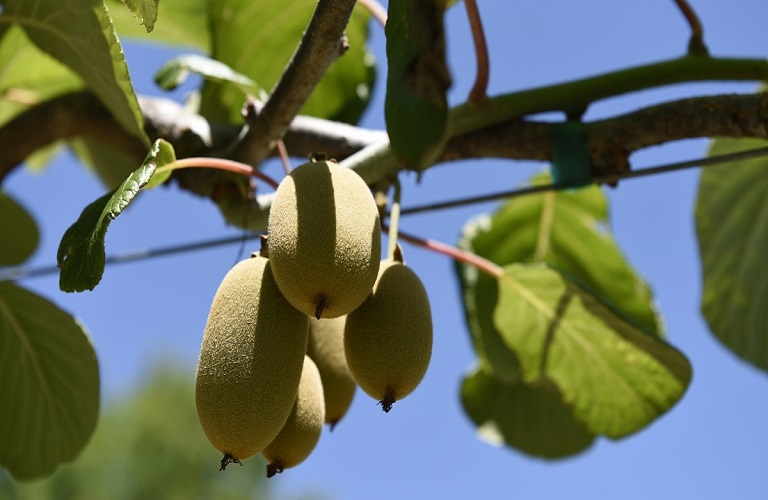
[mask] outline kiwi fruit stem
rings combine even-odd
[[[277,463],[271,463],[266,465],[266,474],[267,478],[271,478],[277,474],[283,472],[283,467],[281,464]]]
[[[228,453],[226,453],[221,460],[220,471],[224,471],[229,464],[232,463],[236,463],[242,466],[242,462]]]

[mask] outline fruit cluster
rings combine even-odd
[[[357,386],[379,401],[385,411],[416,388],[427,370],[432,350],[432,320],[426,291],[416,274],[404,264],[398,251],[395,257],[381,261],[381,231],[377,207],[366,183],[354,172],[329,161],[315,161],[298,167],[279,184],[270,213],[266,244],[260,253],[235,265],[224,278],[215,295],[204,332],[196,378],[196,400],[198,416],[210,443],[222,453],[221,468],[260,453],[268,460],[267,477],[302,462],[317,445],[324,422],[333,426],[346,414]]]

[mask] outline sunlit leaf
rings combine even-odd
[[[681,398],[691,379],[691,366],[681,353],[665,342],[647,334],[625,320],[569,277],[547,266],[514,264],[505,267],[505,274],[498,279],[499,293],[493,320],[505,344],[517,354],[524,382],[531,383],[541,379],[551,380],[561,392],[564,401],[573,408],[575,418],[584,424],[593,433],[619,438],[643,428],[670,408]]]
[[[203,56],[186,54],[174,58],[164,64],[157,72],[154,78],[159,87],[165,90],[172,90],[183,84],[191,73],[198,74],[209,80],[230,83],[241,88],[243,92],[254,93],[259,89],[257,83],[244,75],[235,71],[229,66],[214,59]]]
[[[8,266],[20,264],[30,257],[39,244],[39,232],[35,221],[29,213],[10,196],[0,190],[0,266]]]
[[[95,0],[6,0],[0,18],[0,24],[16,23],[21,26],[32,41],[40,48],[76,72],[94,92],[126,131],[140,139],[147,141],[143,128],[143,118],[130,79],[121,46],[112,26],[111,20],[103,2]]]
[[[558,458],[573,455],[590,447],[595,437],[583,424],[574,419],[572,410],[562,400],[556,386],[546,379],[537,380],[532,384],[518,383],[504,384],[480,369],[476,369],[464,378],[461,388],[461,398],[465,411],[478,428],[478,438],[496,446],[507,445],[527,454],[545,458]]]
[[[154,29],[154,24],[157,19],[158,11],[158,0],[122,0],[145,28],[148,34]]]
[[[99,283],[103,274],[106,262],[105,241],[106,232],[109,225],[135,198],[141,189],[146,188],[151,181],[155,185],[168,177],[168,173],[160,175],[161,179],[153,179],[156,169],[174,161],[175,157],[172,146],[161,139],[155,143],[141,166],[136,170],[115,190],[103,196],[86,207],[76,222],[68,228],[61,240],[57,254],[57,261],[61,270],[60,279],[60,289],[67,292],[93,290]]]
[[[99,410],[99,372],[95,352],[83,328],[69,315],[47,300],[9,282],[0,282],[0,405],[0,462],[17,480],[27,480],[49,475],[62,463],[71,461],[78,455],[94,431]]]
[[[279,2],[244,0],[211,0],[210,7],[213,52],[211,56],[255,81],[264,89],[271,89],[282,73],[300,41],[317,4],[316,0],[294,0]],[[366,9],[356,6],[345,32],[350,48],[333,63],[302,110],[302,113],[325,118],[354,122],[358,120],[369,100],[374,74],[372,58],[366,48],[369,14]],[[244,91],[232,85],[206,81],[202,94],[201,111],[207,117],[220,121],[242,122],[241,112],[245,98]]]
[[[193,47],[203,51],[208,51],[210,47],[210,40],[208,18],[208,0],[161,0],[157,6],[157,18],[161,20],[154,27],[151,33],[147,33],[145,27],[136,22],[136,17],[121,4],[121,0],[106,0],[117,31],[121,37],[128,37],[137,38],[148,42],[169,44],[179,46]]]
[[[492,215],[480,215],[465,225],[459,246],[501,265],[519,262],[546,262],[566,272],[600,297],[602,301],[649,334],[661,335],[662,326],[648,286],[625,259],[606,227],[608,219],[607,199],[598,187],[589,187],[584,189],[564,191],[519,197],[505,203]],[[517,355],[506,347],[492,319],[493,312],[498,295],[498,287],[494,279],[479,272],[471,265],[456,263],[456,269],[461,283],[467,322],[480,362],[484,369],[500,380],[509,383],[516,382],[520,377]],[[539,175],[534,178],[534,184],[550,182],[547,175]]]
[[[443,21],[444,7],[441,2],[433,0],[390,0],[388,6],[389,17],[386,26],[386,44],[388,68],[385,116],[392,150],[401,162],[419,171],[432,164],[441,153],[449,134],[447,94],[451,81],[446,62]]]
[[[703,289],[701,308],[711,330],[726,346],[740,357],[764,370],[768,370],[768,271],[765,257],[768,253],[768,157],[737,161],[702,170],[696,205],[696,227],[702,265]],[[716,139],[710,151],[711,156],[768,146],[768,142],[748,139]]]

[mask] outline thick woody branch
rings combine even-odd
[[[585,124],[584,129],[591,160],[593,176],[603,176],[626,171],[630,168],[629,157],[633,152],[651,146],[682,139],[708,137],[743,137],[768,139],[768,93],[743,95],[724,95],[690,98],[657,105],[626,114]],[[448,144],[441,161],[455,160],[476,157],[490,157],[550,161],[552,148],[549,124],[519,120],[491,127],[455,137]]]
[[[335,59],[342,55],[347,48],[344,33],[356,0],[319,0],[315,11],[297,49],[260,113],[247,117],[249,129],[244,140],[235,151],[235,159],[258,166],[269,154],[276,139],[282,138],[293,118],[298,114],[317,84]]]
[[[0,128],[0,183],[18,165],[38,149],[63,139],[70,139],[80,136],[88,136],[125,151],[137,155],[140,160],[147,154],[145,144],[125,132],[93,93],[82,91],[58,96],[37,106],[32,107],[18,115]]]
[[[743,95],[725,95],[691,98],[657,105],[626,114],[584,124],[594,176],[608,175],[629,170],[629,158],[633,151],[675,140],[702,137],[744,137],[768,139],[768,93]],[[99,101],[91,93],[79,92],[55,98],[30,109],[0,128],[0,180],[34,151],[56,141],[84,135],[103,141],[137,157],[137,166],[146,154],[146,148],[122,130]],[[163,99],[141,97],[140,102],[145,118],[145,127],[150,137],[166,139],[173,144],[178,157],[210,156],[237,138],[240,126],[211,124],[203,117],[187,112],[177,103]],[[550,161],[552,148],[549,123],[516,120],[455,137],[449,142],[441,158],[441,162],[472,158],[491,157],[512,159]],[[388,138],[385,131],[366,129],[336,122],[298,115],[291,123],[283,139],[295,156],[306,156],[314,152],[324,152],[330,157],[341,160],[373,144],[380,144]],[[371,184],[395,175],[400,167],[392,160],[391,167],[365,176]]]

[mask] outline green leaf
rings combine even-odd
[[[154,24],[157,19],[158,11],[158,0],[121,0],[127,5],[130,10],[138,19],[141,24],[145,26],[147,33],[151,33],[154,28]]]
[[[272,88],[282,73],[298,44],[316,6],[316,0],[294,0],[279,2],[244,0],[211,0],[210,13],[213,50],[211,56],[255,81],[266,90]],[[374,75],[372,59],[366,48],[369,13],[358,5],[354,10],[345,32],[349,42],[349,50],[334,62],[302,109],[302,113],[329,119],[356,122],[369,102]],[[245,98],[243,91],[232,85],[206,81],[202,92],[201,113],[209,119],[242,123],[241,111]]]
[[[481,368],[499,380],[506,383],[518,383],[521,379],[519,361],[515,353],[507,347],[493,321],[493,315],[498,299],[498,288],[496,280],[485,274],[480,272],[475,267],[461,264],[457,262],[456,267],[462,287],[463,300],[467,322],[475,350],[477,352]]]
[[[21,25],[31,40],[40,48],[76,72],[100,99],[127,132],[148,143],[143,127],[143,118],[130,79],[120,43],[114,31],[106,6],[99,0],[6,0],[0,20],[0,26],[15,23]]]
[[[465,225],[459,246],[502,266],[517,262],[546,262],[568,273],[622,315],[649,334],[661,335],[662,326],[649,287],[636,273],[624,257],[606,228],[608,221],[608,202],[600,188],[592,186],[584,189],[554,192],[515,198],[504,204],[492,215],[479,216]],[[497,284],[493,278],[480,273],[470,265],[457,263],[456,268],[462,288],[467,323],[482,367],[496,378],[508,383],[516,382],[520,377],[517,356],[507,349],[492,319],[494,306],[498,297]],[[550,178],[546,174],[534,177],[534,184],[548,183]]]
[[[75,90],[82,87],[82,83],[75,73],[52,57],[39,49],[29,39],[22,28],[12,25],[7,27],[0,42],[0,109],[0,123],[5,123],[28,108],[59,94]],[[0,21],[0,30],[4,26]]]
[[[499,446],[505,444],[530,455],[551,459],[569,456],[585,450],[591,446],[595,437],[583,424],[574,419],[571,408],[564,404],[556,386],[546,379],[539,379],[530,385],[522,383],[504,384],[480,369],[476,369],[462,381],[461,398],[465,411],[478,428],[478,437],[492,445]]]
[[[385,103],[385,117],[392,150],[401,162],[417,170],[421,170],[434,163],[443,149],[449,133],[448,108],[446,93],[452,83],[445,59],[445,44],[443,23],[444,7],[443,2],[432,0],[390,0],[388,7],[388,20],[386,26],[386,46],[388,65],[387,88]]]
[[[19,265],[32,255],[39,242],[39,233],[38,228],[32,216],[8,194],[0,191],[0,266]]]
[[[255,93],[259,90],[259,86],[247,76],[235,71],[227,65],[216,60],[203,56],[189,54],[176,57],[164,64],[157,72],[154,79],[158,86],[165,90],[173,90],[185,82],[190,73],[196,73],[210,80],[230,83],[238,87],[245,93]]]
[[[57,254],[57,262],[61,270],[60,279],[60,289],[67,292],[93,290],[99,283],[103,274],[106,262],[105,241],[106,232],[109,225],[151,180],[154,185],[165,180],[169,174],[162,174],[159,179],[152,179],[156,169],[175,160],[172,146],[160,138],[155,143],[141,166],[136,170],[115,190],[103,196],[86,207],[76,222],[68,228],[61,240]]]
[[[121,5],[121,0],[105,0],[108,6],[116,28],[121,37],[131,37],[154,43],[163,43],[196,48],[207,52],[210,48],[210,38],[208,18],[208,0],[162,0],[157,6],[157,17],[162,20],[154,28],[151,34],[147,33],[146,29],[138,24],[134,15]]]
[[[99,410],[99,371],[95,352],[82,326],[72,317],[47,300],[9,282],[0,282],[0,385],[3,389],[0,393],[0,443],[0,462],[17,480],[27,480],[51,474],[59,464],[73,460],[81,451],[94,431]]]
[[[530,384],[541,379],[551,380],[559,389],[566,404],[573,408],[575,418],[585,424],[591,432],[614,438],[620,438],[641,429],[672,407],[682,396],[690,382],[691,368],[687,359],[669,344],[645,333],[618,315],[568,276],[544,265],[526,265],[515,264],[504,267],[506,273],[498,279],[499,294],[494,315],[494,322],[506,345],[517,354],[524,381]]]
[[[704,169],[701,174],[696,205],[696,229],[702,264],[703,286],[701,309],[712,331],[721,342],[741,358],[764,370],[768,370],[768,323],[765,318],[768,307],[768,270],[765,257],[768,252],[768,158],[761,157],[747,160],[742,160]],[[768,146],[768,142],[750,139],[716,139],[708,153],[713,156]]]

